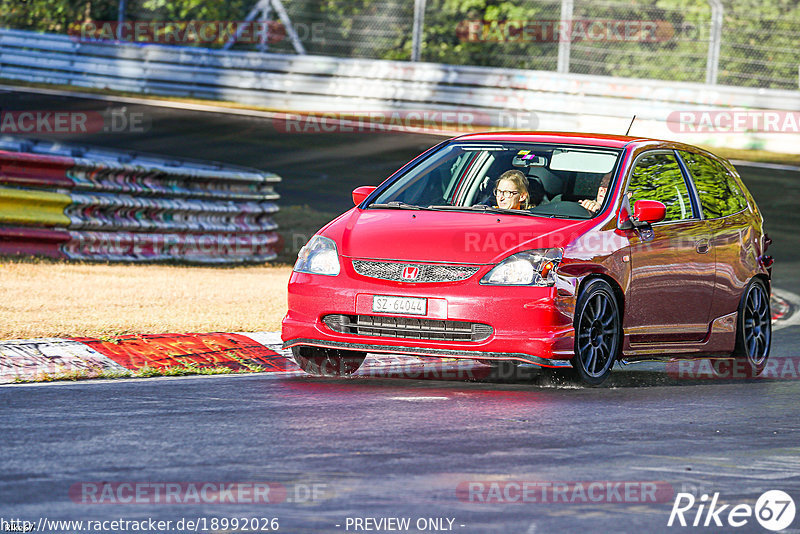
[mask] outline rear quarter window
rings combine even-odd
[[[664,221],[671,222],[694,218],[689,192],[676,158],[672,153],[648,153],[639,158],[634,168],[628,188],[629,197],[632,205],[639,200],[656,200],[662,202],[666,208],[666,215]]]
[[[727,216],[743,211],[747,206],[746,198],[734,178],[722,163],[704,155],[682,151],[680,151],[680,155],[689,170],[699,197],[704,217],[708,220]]]

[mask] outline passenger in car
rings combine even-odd
[[[579,204],[590,212],[595,213],[599,210],[603,203],[610,184],[611,176],[611,171],[603,176],[598,187],[596,199],[584,199],[579,201]]]

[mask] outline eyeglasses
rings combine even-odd
[[[494,192],[495,196],[500,197],[512,197],[519,194],[521,193],[518,191],[509,191],[496,189]]]

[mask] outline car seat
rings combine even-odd
[[[554,201],[556,197],[564,193],[564,183],[562,179],[544,167],[532,167],[528,169],[527,177],[530,182],[535,180],[541,183],[545,193],[544,200],[550,202]]]

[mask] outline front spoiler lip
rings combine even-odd
[[[375,353],[397,354],[398,353],[422,356],[428,356],[451,357],[481,360],[520,360],[543,367],[560,368],[571,367],[569,360],[553,360],[522,353],[508,353],[473,351],[459,351],[455,350],[398,346],[392,347],[362,343],[353,343],[303,338],[298,338],[283,342],[282,348],[286,349],[298,345],[315,346],[325,348],[335,348],[365,351]]]

